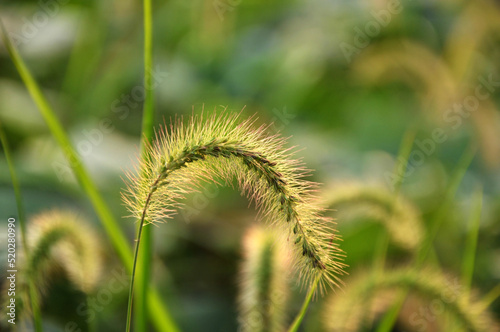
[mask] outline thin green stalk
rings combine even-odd
[[[18,214],[18,218],[19,226],[21,233],[21,238],[22,244],[26,254],[30,251],[27,245],[26,234],[25,216],[24,207],[20,186],[15,169],[10,151],[10,147],[7,140],[3,127],[2,123],[0,121],[0,140],[5,154],[6,160],[9,170],[14,191]]]
[[[422,247],[417,258],[416,266],[419,267],[423,264],[429,253],[433,248],[433,242],[440,228],[442,223],[445,219],[454,200],[455,195],[464,176],[476,153],[476,145],[472,143],[466,149],[461,157],[453,174],[449,185],[445,194],[444,200],[433,219],[431,223],[431,228],[428,234],[427,238]]]
[[[5,155],[10,174],[15,196],[18,213],[18,220],[21,233],[21,240],[25,255],[29,261],[30,253],[27,243],[25,217],[25,213],[21,190],[11,155],[9,145],[1,123],[0,121],[0,139]],[[28,283],[30,304],[33,315],[33,323],[36,332],[43,332],[41,311],[38,304],[38,300],[36,290],[32,276],[28,274]]]
[[[38,85],[27,68],[8,36],[0,20],[0,25],[4,44],[11,58],[30,94],[45,120],[52,134],[63,151],[76,178],[91,202],[104,227],[106,232],[119,256],[128,272],[132,272],[132,252],[124,235],[117,222],[82,163],[78,155],[72,146],[61,124],[42,93]],[[165,306],[161,301],[156,289],[150,288],[150,302],[148,299],[148,307],[150,316],[159,331],[179,331]]]
[[[402,176],[398,177],[394,185],[394,198],[392,208],[394,210],[400,191],[404,174],[406,173],[408,162],[416,136],[416,129],[412,129],[407,131],[402,141],[398,154],[397,162],[394,167],[394,174],[398,174],[398,170],[402,169],[403,173]],[[382,322],[377,328],[377,332],[389,332],[395,322],[400,309],[407,294],[402,293],[398,301],[394,305],[391,310],[384,315]],[[388,241],[386,239],[385,250],[381,251],[376,250],[375,262],[377,262],[374,266],[378,271],[382,271],[387,252],[387,245]],[[386,235],[387,239],[388,235]]]
[[[301,309],[288,330],[288,332],[294,332],[298,331],[299,328],[306,313],[310,303],[319,283],[320,278],[318,277],[310,288],[302,306]]]
[[[131,327],[132,304],[134,292],[134,281],[136,272],[136,268],[138,259],[138,255],[141,235],[143,229],[144,219],[145,214],[144,213],[142,220],[141,218],[140,225],[138,231],[137,239],[135,249],[133,264],[131,279],[129,291],[128,306],[127,312],[126,331],[129,332]]]
[[[472,212],[470,220],[468,234],[465,246],[465,249],[462,267],[462,283],[464,287],[464,292],[467,293],[470,291],[474,269],[476,250],[480,224],[481,218],[481,214],[483,199],[483,193],[482,189],[478,189],[475,195],[475,205]]]
[[[417,132],[415,128],[410,128],[405,134],[401,143],[400,148],[398,154],[398,159],[401,163],[396,163],[395,168],[393,173],[397,174],[399,169],[403,170],[402,176],[398,177],[394,185],[394,192],[396,199],[399,194],[402,183],[403,178],[407,168],[408,162],[416,136],[416,132]]]
[[[388,246],[389,244],[389,236],[386,232],[377,239],[377,243],[374,251],[373,266],[373,270],[378,273],[382,273],[384,269],[386,260]]]
[[[416,135],[416,130],[417,129],[413,128],[406,131],[400,146],[397,160],[400,162],[396,162],[394,167],[393,174],[398,174],[398,170],[403,169],[403,175],[397,178],[394,184],[394,197],[392,206],[390,214],[392,218],[392,216],[400,191],[401,186],[404,174],[406,171],[409,158],[413,145]],[[374,260],[374,267],[377,269],[383,269],[385,262],[387,252],[389,237],[388,235],[384,233],[383,237],[380,241],[380,246],[378,246],[378,250],[375,251]]]
[[[453,201],[459,186],[476,152],[476,148],[474,144],[470,144],[464,152],[451,178],[443,203],[433,219],[431,225],[431,229],[428,233],[427,237],[422,246],[422,247],[417,256],[415,264],[415,269],[417,270],[422,267],[429,254],[434,256],[433,241],[436,236],[441,225],[444,220]],[[396,302],[386,314],[377,329],[377,332],[389,332],[394,325],[398,316],[407,294],[409,290],[405,288]]]
[[[381,234],[377,242],[374,255],[372,268],[375,275],[379,276],[383,274],[386,262],[387,254],[388,247],[390,238],[389,234],[384,232],[385,233]],[[368,313],[374,299],[371,299],[363,304],[364,308],[363,312]],[[367,321],[367,315],[364,315],[362,319],[362,326],[364,326]]]
[[[144,225],[144,219],[139,223],[139,229],[137,233],[137,243],[135,256],[138,260],[139,269],[137,272],[137,286],[135,297],[136,301],[134,315],[134,323],[135,331],[140,332],[146,331],[147,327],[147,308],[148,288],[150,280],[153,251],[152,236],[151,227],[146,227],[142,229]],[[149,158],[147,151],[147,145],[153,140],[154,110],[154,98],[152,86],[152,72],[153,68],[152,49],[153,44],[152,37],[153,32],[152,21],[152,0],[143,0],[144,28],[144,74],[145,96],[143,111],[142,128],[141,151],[142,158]],[[141,232],[142,234],[142,250],[139,251],[141,240]],[[130,301],[130,305],[132,305],[132,295],[129,293]],[[135,269],[133,269],[131,283],[134,277]],[[130,288],[133,289],[133,284]]]
[[[88,195],[103,223],[108,233],[122,260],[126,261],[131,255],[127,242],[110,212],[89,176],[81,161],[79,156],[73,148],[62,126],[52,110],[47,100],[40,89],[6,34],[2,24],[2,35],[4,43],[22,79],[35,103],[39,109],[54,137],[62,149],[72,168],[80,184]]]
[[[139,226],[136,244],[134,254],[133,266],[129,291],[128,305],[127,314],[126,331],[129,332],[131,327],[132,304],[133,300],[134,290],[134,284],[136,272],[140,242],[141,237],[141,233],[142,233],[147,211],[153,194],[153,191],[147,197],[140,221]],[[158,186],[162,178],[158,178],[153,185],[154,187]]]
[[[142,150],[145,151],[145,143],[149,142],[153,137],[154,113],[154,97],[152,85],[153,77],[152,78],[153,69],[153,52],[152,48],[153,44],[153,29],[152,25],[153,21],[151,0],[144,0],[143,4],[144,6],[144,75],[145,93],[146,91],[143,113],[142,131],[143,137],[142,146]]]

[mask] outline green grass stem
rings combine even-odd
[[[435,257],[433,246],[433,242],[438,232],[440,227],[452,204],[456,193],[461,182],[469,166],[472,161],[476,151],[476,145],[472,144],[467,147],[460,160],[453,174],[445,195],[443,203],[438,210],[431,223],[431,229],[423,243],[421,249],[417,255],[415,266],[417,270],[422,267],[429,254],[431,254]],[[378,332],[389,332],[392,330],[409,290],[404,288],[396,301],[396,302],[384,316],[376,331]]]
[[[137,237],[136,255],[139,268],[137,272],[137,288],[134,294],[130,294],[129,305],[132,306],[132,297],[135,296],[134,326],[136,332],[144,332],[147,328],[147,308],[148,286],[150,281],[153,251],[153,240],[151,227],[144,227],[144,220],[142,220],[138,226]],[[152,20],[153,22],[151,0],[143,0],[144,30],[144,74],[145,98],[143,108],[141,151],[142,158],[150,158],[147,154],[147,145],[151,143],[154,133],[153,129],[154,123],[154,97],[152,85],[153,56],[152,53],[153,42],[152,37],[153,33]],[[133,277],[137,270],[133,269],[132,273]],[[142,240],[142,247],[140,251],[139,250]],[[131,284],[131,290],[135,287]],[[130,307],[128,312],[130,313]]]
[[[319,278],[317,278],[310,288],[298,314],[294,320],[292,324],[288,330],[288,332],[297,332],[304,318],[310,303],[312,299],[317,287],[319,283]]]
[[[408,162],[416,136],[417,132],[415,128],[410,128],[405,134],[401,143],[397,160],[400,161],[395,164],[393,174],[398,174],[398,170],[403,170],[403,175],[398,177],[397,178],[394,184],[394,199],[392,209],[394,214],[394,207],[399,196],[404,175],[406,173]],[[377,329],[377,332],[389,332],[394,324],[406,294],[402,294],[399,300],[395,304],[392,309],[386,313]],[[386,244],[381,248],[384,250],[376,250],[374,259],[376,272],[382,272],[386,258],[388,245],[388,234],[383,234],[387,239],[381,241],[381,245]]]
[[[402,141],[399,149],[397,161],[394,167],[393,174],[398,174],[398,170],[402,169],[406,172],[409,156],[412,150],[412,149],[416,135],[416,129],[411,127],[405,134]],[[374,262],[374,267],[378,270],[383,269],[385,262],[386,258],[389,239],[389,235],[383,232],[382,239],[379,239],[379,245],[376,251],[375,249]],[[396,204],[399,194],[403,178],[403,176],[398,176],[394,184],[394,198],[390,214],[391,216],[394,212],[394,207]]]
[[[10,151],[10,149],[1,121],[0,123],[0,139],[5,155],[10,174],[15,196],[16,204],[18,212],[18,219],[21,236],[21,240],[25,255],[29,260],[30,252],[27,243],[25,217],[25,213],[21,190]],[[33,316],[33,324],[36,332],[43,332],[42,321],[42,317],[38,302],[38,298],[32,276],[28,275],[29,300]]]
[[[72,146],[62,126],[48,102],[17,51],[13,45],[4,28],[2,23],[0,22],[2,37],[5,46],[12,60],[31,96],[40,111],[50,130],[66,157],[76,178],[91,202],[96,212],[99,217],[110,240],[118,255],[129,273],[132,271],[133,260],[132,252],[124,235],[117,222],[82,163],[78,155]],[[161,301],[156,289],[150,288],[149,295],[151,299],[148,303],[149,314],[153,322],[159,331],[171,331],[176,332],[178,330],[165,306]]]

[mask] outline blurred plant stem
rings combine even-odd
[[[462,180],[476,152],[476,145],[472,142],[466,149],[458,163],[456,168],[451,177],[443,202],[431,221],[431,228],[428,233],[416,258],[414,265],[415,270],[419,270],[424,264],[430,253],[434,254],[432,257],[436,258],[433,250],[433,242],[441,225],[445,218],[453,202],[455,195]],[[390,332],[394,325],[408,293],[410,289],[404,289],[400,294],[395,303],[384,316],[376,331],[378,332]]]
[[[151,276],[151,272],[153,251],[153,240],[151,227],[144,227],[144,218],[140,223],[138,227],[136,243],[136,255],[138,262],[134,261],[134,267],[132,273],[132,280],[136,271],[136,263],[140,267],[137,272],[137,287],[134,295],[133,292],[133,280],[131,283],[129,298],[129,306],[132,306],[132,300],[135,295],[134,327],[135,331],[142,332],[147,330],[147,307],[148,289]],[[152,85],[153,56],[152,51],[153,44],[152,37],[153,33],[152,22],[152,5],[151,0],[143,0],[143,7],[144,33],[144,75],[145,97],[143,108],[141,147],[141,157],[145,159],[150,159],[146,148],[151,142],[153,138],[154,112],[154,97]],[[143,249],[139,251],[141,240]],[[129,307],[129,316],[131,309]]]
[[[406,173],[408,161],[415,139],[417,131],[416,127],[412,127],[406,131],[399,149],[397,161],[394,166],[393,174],[398,174],[399,170],[404,170]],[[384,232],[383,238],[379,240],[379,247],[375,250],[374,261],[374,268],[380,271],[383,270],[386,258],[389,239],[389,235]],[[392,216],[398,199],[402,182],[404,177],[404,173],[400,176],[398,176],[393,186],[394,193],[392,206],[389,215]]]
[[[10,152],[10,148],[1,122],[0,123],[0,139],[5,155],[10,174],[15,196],[18,213],[19,226],[21,233],[21,241],[27,261],[31,257],[29,248],[27,242],[25,218],[25,213],[21,190],[13,162]],[[30,303],[33,314],[33,323],[36,332],[43,332],[42,322],[42,318],[35,286],[32,275],[28,274],[27,278]],[[2,23],[0,20],[0,26]],[[3,30],[3,25],[1,27]]]
[[[5,46],[20,76],[47,124],[50,130],[63,152],[74,174],[83,190],[90,200],[105,229],[106,232],[129,274],[132,270],[132,252],[125,237],[116,220],[113,216],[108,206],[97,189],[97,187],[90,177],[79,156],[72,146],[62,126],[51,107],[14,46],[12,44],[2,23],[0,22],[2,37]],[[176,331],[178,330],[165,306],[162,303],[156,289],[152,289],[149,293],[148,303],[149,313],[153,322],[159,331]]]
[[[298,331],[299,328],[307,311],[309,305],[316,290],[319,283],[320,278],[318,276],[315,281],[311,286],[306,297],[302,306],[298,314],[294,320],[292,324],[288,330],[288,332],[294,332]]]
[[[403,170],[403,174],[397,178],[394,187],[394,198],[392,210],[393,210],[399,196],[400,191],[403,179],[407,169],[409,157],[410,156],[417,132],[416,128],[411,128],[405,133],[398,154],[397,162],[394,167],[394,174],[398,174],[398,170]],[[377,332],[382,332],[392,329],[402,304],[401,301],[406,297],[405,293],[396,303],[392,309],[385,315],[381,323],[377,329]],[[387,253],[387,247],[388,240],[382,240],[381,245],[383,250],[376,250],[375,262],[374,266],[377,272],[381,273],[383,271]],[[366,303],[367,309],[369,308],[369,303]],[[388,237],[388,234],[383,236]]]

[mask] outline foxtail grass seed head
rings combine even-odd
[[[290,263],[291,251],[291,243],[282,240],[282,235],[271,228],[253,224],[246,232],[243,239],[243,261],[240,268],[239,281],[239,323],[241,331],[257,332],[262,331],[275,332],[284,331],[286,315],[286,306],[289,296],[291,269]]]
[[[53,211],[44,212],[33,217],[29,224],[27,237],[30,248],[30,256],[28,261],[24,254],[20,262],[18,290],[16,294],[16,307],[20,316],[25,318],[31,315],[28,297],[28,275],[35,283],[35,288],[38,293],[36,297],[40,300],[45,293],[49,282],[48,278],[54,272],[64,270],[68,279],[78,289],[87,294],[91,293],[97,284],[101,270],[101,258],[102,254],[97,236],[88,226],[88,222],[73,212],[69,211],[51,210]]]
[[[439,325],[441,331],[450,331],[448,324],[451,323],[460,330],[478,332],[498,332],[499,328],[489,312],[485,311],[481,302],[469,296],[461,285],[458,278],[450,278],[430,268],[425,268],[418,271],[408,268],[398,268],[393,270],[380,273],[369,272],[359,273],[345,282],[346,286],[343,292],[331,295],[326,301],[323,313],[323,324],[326,331],[352,332],[361,331],[364,322],[373,322],[378,315],[391,308],[391,304],[398,299],[402,291],[409,290],[411,295],[417,296],[431,312],[427,312],[422,316],[421,310],[409,315],[411,331],[422,331],[431,323],[426,319],[431,319]]]
[[[324,193],[324,203],[327,208],[333,210],[338,210],[341,216],[349,214],[352,217],[366,216],[381,223],[385,227],[391,238],[394,244],[405,250],[412,252],[416,252],[422,243],[424,236],[424,227],[418,209],[402,196],[396,197],[388,190],[382,187],[369,186],[358,183],[337,183]],[[342,220],[347,221],[349,218],[343,216]]]
[[[254,127],[256,121],[254,117],[242,121],[239,114],[230,115],[226,114],[219,115],[218,114],[193,116],[184,124],[182,119],[175,119],[168,128],[163,128],[156,134],[156,139],[149,147],[149,158],[140,160],[140,164],[134,173],[129,175],[128,191],[122,196],[134,218],[143,219],[149,223],[158,223],[172,216],[182,205],[181,201],[187,194],[198,190],[201,183],[208,182],[231,184],[233,179],[237,179],[241,191],[254,202],[264,218],[270,221],[294,243],[294,260],[302,280],[307,283],[312,283],[317,276],[321,276],[320,290],[324,291],[326,286],[332,286],[339,283],[339,277],[343,272],[342,253],[338,246],[338,238],[332,221],[322,216],[323,210],[318,206],[315,194],[318,185],[305,179],[309,172],[299,160],[295,159],[293,149],[286,147],[286,139],[277,135],[267,135],[269,126]]]
[[[53,264],[58,264],[64,268],[70,281],[83,292],[90,293],[98,282],[101,270],[101,252],[96,233],[88,226],[89,222],[72,211],[53,210],[36,215],[31,222],[28,231],[28,241],[31,245],[31,256],[26,270],[36,276],[35,280],[44,281],[43,272]]]

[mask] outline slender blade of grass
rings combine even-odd
[[[73,171],[80,184],[90,199],[120,257],[124,261],[131,267],[131,262],[127,260],[132,254],[125,238],[118,225],[115,221],[110,211],[106,205],[83,165],[78,155],[72,146],[63,128],[42,92],[7,35],[2,24],[2,34],[3,40],[12,60],[32,98],[39,109],[52,134],[63,151],[70,164]]]
[[[72,146],[62,126],[36,82],[13,45],[5,30],[0,20],[0,28],[3,41],[6,48],[21,78],[26,86],[32,98],[40,111],[50,130],[66,157],[76,178],[91,202],[104,227],[105,230],[127,271],[131,273],[133,260],[132,252],[124,235],[117,222],[82,163],[78,155]],[[166,307],[160,300],[156,289],[150,290],[152,300],[148,302],[149,313],[152,320],[156,326],[160,331],[179,331],[172,319]]]
[[[141,151],[142,158],[149,158],[146,147],[153,140],[154,110],[154,98],[152,86],[152,69],[153,64],[152,53],[152,48],[153,44],[152,37],[153,33],[152,22],[152,5],[151,0],[143,0],[144,39],[144,74],[145,98],[143,108]],[[137,227],[142,228],[142,240],[139,234],[141,234],[141,228],[137,232],[137,250],[139,250],[138,257],[137,286],[135,293],[128,296],[135,296],[134,326],[136,331],[141,332],[146,331],[147,325],[147,309],[148,287],[150,279],[153,251],[153,240],[151,227],[143,227],[143,222]],[[132,299],[130,299],[130,305],[132,305]],[[133,269],[132,274],[136,273]],[[131,288],[135,287],[131,284]],[[142,248],[140,247],[142,241]]]
[[[475,155],[477,149],[475,144],[471,143],[466,149],[460,159],[451,178],[449,185],[446,191],[444,200],[437,212],[431,223],[431,228],[425,241],[418,255],[416,265],[418,267],[422,266],[429,253],[433,248],[433,242],[453,202],[459,186],[465,174]]]
[[[398,174],[398,170],[402,170],[403,174],[397,177],[394,186],[394,193],[393,210],[398,198],[404,176],[408,166],[408,162],[416,136],[417,131],[416,128],[410,128],[405,134],[401,143],[397,159],[399,162],[395,163],[393,174]],[[399,310],[403,303],[406,294],[402,293],[392,308],[392,309],[387,312],[382,321],[377,328],[377,332],[389,332],[396,320]],[[385,235],[386,239],[382,243],[383,246],[381,251],[377,250],[374,259],[374,267],[378,273],[379,272],[383,271],[387,253],[388,243],[388,235]]]
[[[9,146],[3,127],[2,123],[0,121],[0,139],[4,152],[9,170],[14,191],[16,203],[18,214],[18,219],[21,232],[21,239],[24,250],[28,253],[29,249],[27,246],[26,233],[25,215],[24,208],[20,186],[15,169],[11,155]]]
[[[424,264],[425,260],[429,254],[434,254],[433,242],[446,215],[453,202],[455,195],[462,180],[476,152],[476,148],[475,144],[471,144],[466,148],[451,178],[451,180],[447,189],[443,203],[440,207],[432,221],[430,230],[417,256],[415,263],[415,268],[418,269]],[[408,293],[408,289],[406,289],[396,301],[396,302],[384,316],[376,331],[378,332],[390,332],[394,325]]]
[[[397,178],[394,184],[394,193],[396,197],[399,195],[400,190],[403,180],[408,164],[409,157],[411,153],[412,149],[416,136],[417,130],[414,128],[410,128],[405,134],[401,143],[397,160],[400,162],[395,164],[393,174],[397,174],[399,169],[403,169],[403,174]]]
[[[5,155],[10,174],[15,196],[16,203],[18,214],[19,227],[21,232],[21,240],[27,260],[29,260],[30,254],[29,248],[27,242],[25,218],[25,213],[21,190],[10,151],[10,149],[1,121],[0,124],[0,139]],[[38,298],[32,276],[28,275],[28,289],[31,308],[33,315],[33,323],[36,332],[43,332],[41,311],[39,305]]]
[[[399,149],[397,161],[394,166],[393,174],[398,174],[398,170],[403,170],[403,174],[397,177],[395,182],[393,185],[394,194],[394,198],[390,214],[392,217],[394,206],[397,201],[404,176],[404,174],[406,171],[409,158],[417,132],[416,128],[410,128],[405,134],[402,141]],[[380,240],[379,244],[380,244],[375,252],[374,259],[374,268],[379,271],[383,269],[385,262],[387,251],[389,239],[388,235],[384,233],[384,238]]]

